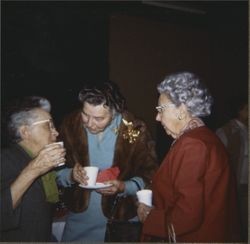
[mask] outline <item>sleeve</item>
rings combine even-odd
[[[166,185],[162,185],[161,189],[163,197],[167,207],[164,209],[153,209],[145,222],[144,231],[147,235],[149,233],[152,235],[161,236],[167,233],[168,226],[173,225],[173,230],[176,236],[185,234],[194,231],[199,228],[203,221],[205,196],[205,189],[204,180],[207,160],[210,156],[208,154],[208,150],[205,144],[199,140],[189,139],[180,145],[179,150],[175,150],[173,157],[168,158],[170,161],[167,169],[170,171],[170,180],[173,186]],[[152,222],[157,224],[158,228],[152,228]],[[172,191],[172,200],[169,199],[169,191]],[[168,190],[170,186],[173,190]]]
[[[145,184],[142,178],[140,177],[134,177],[129,180],[125,181],[125,189],[124,193],[121,193],[126,196],[131,195],[135,195],[137,191],[141,190],[139,189],[144,189],[145,185]]]
[[[147,218],[143,225],[143,235],[155,236],[161,238],[165,239],[166,238],[165,219],[165,210],[155,208],[151,210],[150,213]],[[152,224],[153,222],[153,226]]]
[[[72,168],[65,168],[58,170],[56,173],[57,178],[56,179],[58,185],[60,186],[67,187],[72,187],[70,186],[76,182],[74,182],[71,180]]]
[[[18,170],[17,167],[13,167],[12,160],[9,156],[13,154],[12,152],[8,153],[7,153],[3,150],[1,154],[1,179],[0,177],[1,183],[0,187],[1,189],[0,203],[1,217],[1,228],[0,226],[1,231],[6,231],[18,228],[20,221],[22,208],[22,204],[20,204],[14,209],[13,209],[11,192],[10,187],[12,182],[14,181],[18,174]]]
[[[12,204],[12,199],[11,195],[10,188],[5,188],[7,189],[1,190],[0,206],[1,210],[1,231],[6,231],[17,228],[19,225],[21,213],[21,204],[18,205],[16,209],[13,209]]]

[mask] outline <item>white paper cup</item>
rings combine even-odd
[[[136,194],[139,202],[146,204],[146,205],[151,207],[152,205],[152,190],[146,189],[142,189],[144,190],[137,191],[137,193]]]
[[[94,186],[96,183],[97,176],[98,174],[99,168],[94,166],[86,166],[88,167],[84,167],[85,172],[86,170],[86,175],[87,175],[89,179],[87,181],[88,184],[86,185],[90,186]]]
[[[64,142],[62,141],[58,142],[55,142],[48,145],[54,144],[58,144],[62,146],[63,148],[64,146]],[[61,166],[65,164],[66,163],[60,163],[56,166]]]
[[[54,143],[57,144],[58,144],[62,146],[63,148],[64,146],[64,142],[62,141],[58,142]],[[58,166],[61,166],[65,164],[66,163],[59,163]]]

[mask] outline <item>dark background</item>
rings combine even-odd
[[[40,95],[45,96],[52,102],[52,112],[57,126],[65,114],[78,106],[77,97],[79,91],[85,81],[113,79],[120,85],[128,101],[129,109],[147,122],[154,138],[155,138],[160,160],[171,142],[167,137],[161,127],[154,122],[155,113],[154,108],[157,102],[156,84],[168,73],[184,69],[196,72],[204,78],[214,97],[215,101],[212,115],[205,121],[211,129],[215,129],[221,125],[229,118],[226,111],[228,99],[234,95],[248,92],[248,1],[195,1],[191,2],[169,1],[150,1],[154,3],[139,1],[75,1],[58,1],[52,2],[26,1],[1,1],[1,69],[1,107],[3,113],[7,103],[15,97],[27,95]],[[138,40],[138,32],[144,39],[136,46],[130,46],[129,41],[135,44]],[[156,40],[147,43],[151,36],[149,30],[156,36]],[[6,141],[5,130],[2,130],[2,146]],[[155,52],[162,53],[161,59],[154,58]],[[124,37],[130,35],[130,39],[124,41]],[[132,26],[141,26],[134,30]],[[160,43],[161,35],[164,40]],[[128,66],[133,62],[133,67]],[[140,92],[146,96],[140,96]]]

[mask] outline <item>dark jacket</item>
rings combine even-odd
[[[122,118],[133,124],[131,128],[132,130],[122,122],[117,132],[118,134],[116,142],[113,162],[113,166],[118,166],[120,170],[119,180],[127,180],[135,176],[142,177],[148,186],[150,185],[152,177],[157,167],[155,148],[154,147],[155,145],[144,122],[135,118],[132,114],[127,112],[122,114]],[[67,167],[73,167],[77,161],[83,166],[89,165],[88,145],[86,131],[83,125],[80,111],[79,110],[72,113],[65,118],[60,129],[60,136],[63,141],[67,151]],[[89,191],[81,188],[76,184],[73,187],[66,190],[65,198],[71,211],[76,212],[82,212],[88,207],[89,195]],[[128,219],[134,217],[136,214],[135,198],[130,196],[125,198],[119,202],[119,207],[117,213],[116,218],[121,219]],[[110,214],[110,210],[114,197],[107,197],[102,196],[102,206],[104,214],[107,218]],[[136,136],[136,132],[140,132],[138,136]]]
[[[229,155],[229,162],[235,174],[237,179],[237,183],[240,184],[241,173],[243,165],[244,159],[244,148],[245,144],[244,139],[241,135],[241,128],[238,124],[234,118],[233,120],[231,120],[222,127],[221,128],[217,130],[217,134],[221,139],[221,134],[223,133],[227,140],[227,144],[225,146]],[[223,143],[225,142],[222,139]]]
[[[14,143],[10,148],[2,150],[1,159],[1,225],[1,234],[0,241],[6,241],[25,242],[30,241],[34,242],[39,241],[50,241],[51,235],[52,211],[52,205],[46,202],[42,183],[40,179],[35,180],[23,196],[20,204],[13,211],[10,187],[11,183],[14,182],[20,173],[31,160],[27,153],[18,145]]]

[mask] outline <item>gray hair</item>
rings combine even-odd
[[[7,127],[9,136],[11,141],[16,142],[22,141],[21,140],[21,136],[19,132],[19,128],[23,125],[29,125],[34,122],[37,117],[37,115],[36,110],[40,108],[48,112],[52,111],[51,110],[51,105],[49,101],[45,98],[36,96],[31,96],[19,99],[18,99],[13,102],[8,109],[7,114]]]
[[[157,87],[157,89],[160,94],[165,94],[177,107],[184,103],[191,115],[199,117],[203,117],[207,116],[211,114],[211,108],[213,101],[213,99],[208,90],[200,81],[200,80],[195,74],[188,72],[179,72],[165,77],[165,78]]]

